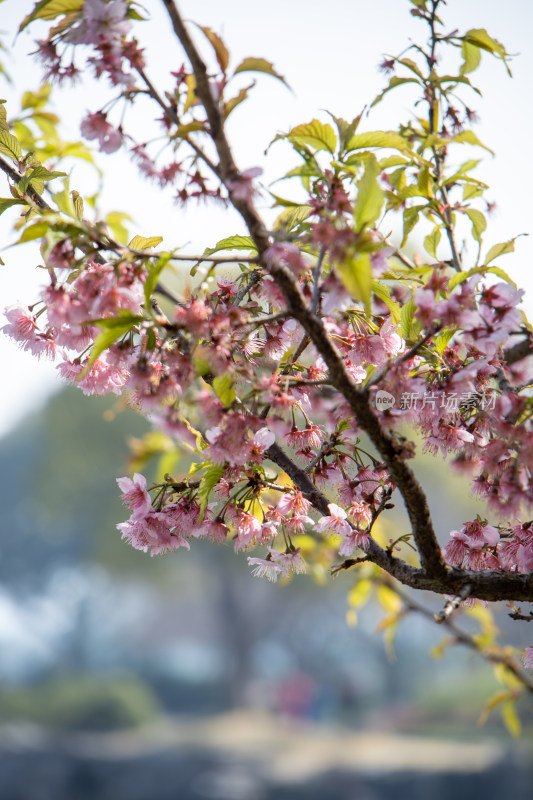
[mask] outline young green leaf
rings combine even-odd
[[[202,26],[198,25],[199,28],[204,34],[214,49],[217,61],[223,74],[225,75],[229,64],[230,56],[229,52],[223,41],[219,35],[215,33],[212,29],[206,26]]]
[[[437,248],[440,242],[441,238],[441,230],[439,226],[435,226],[433,230],[429,235],[425,237],[424,242],[424,247],[430,256],[437,259]]]
[[[481,246],[482,240],[482,235],[487,226],[487,222],[483,213],[476,209],[466,209],[466,215],[470,218],[472,225],[472,236]]]
[[[220,399],[224,406],[229,407],[233,402],[235,400],[236,394],[232,377],[226,373],[225,375],[218,376],[213,379],[212,385],[218,398]]]
[[[505,254],[509,253],[514,252],[515,246],[515,238],[492,246],[488,252],[485,259],[485,264],[490,264],[490,262],[499,257]]]
[[[372,147],[385,148],[392,148],[400,150],[404,150],[408,148],[408,144],[399,134],[389,131],[373,131],[352,136],[345,147],[347,151]]]
[[[0,215],[9,208],[15,205],[26,205],[25,201],[18,199],[0,199]]]
[[[25,17],[19,28],[19,33],[23,31],[30,23],[36,19],[50,20],[54,19],[58,16],[80,11],[84,5],[84,0],[41,0],[41,2],[37,2],[32,12]]]
[[[206,468],[200,481],[198,489],[198,497],[200,500],[200,514],[198,520],[199,524],[202,520],[208,504],[209,496],[212,490],[216,485],[222,476],[226,469],[224,465],[211,465]]]
[[[481,61],[481,52],[479,46],[463,39],[461,50],[463,61],[460,70],[460,74],[465,75],[476,70]]]
[[[288,85],[284,77],[276,71],[272,63],[263,58],[247,57],[238,65],[234,72],[234,75],[244,72],[260,72],[268,74],[277,79],[288,86]]]
[[[168,263],[171,258],[171,253],[165,253],[160,255],[155,264],[150,267],[148,273],[144,286],[145,308],[150,310],[151,302],[151,298],[159,279],[161,273]]]
[[[317,151],[322,150],[328,150],[333,156],[337,145],[337,138],[331,125],[322,123],[317,119],[313,119],[310,123],[302,124],[297,126],[290,131],[287,137],[292,143],[308,145]]]
[[[155,247],[163,241],[163,237],[159,236],[148,237],[144,237],[137,235],[132,238],[128,244],[128,247],[134,250],[147,250],[153,247]]]
[[[380,173],[380,167],[375,157],[372,154],[366,161],[365,171],[361,179],[358,184],[358,192],[353,214],[355,223],[357,230],[361,230],[366,226],[370,226],[374,224],[380,215],[385,198],[385,194],[378,181],[378,177]]]
[[[0,130],[0,153],[6,155],[16,162],[20,161],[23,155],[19,140],[9,132],[5,130]]]
[[[368,314],[371,310],[372,275],[371,262],[369,253],[358,253],[351,259],[337,265],[336,269],[345,287],[352,296],[363,304]]]
[[[503,45],[498,41],[489,35],[485,29],[471,29],[463,36],[463,41],[475,46],[480,49],[484,50],[499,58],[503,61],[509,76],[512,77],[511,71],[508,65],[508,55]]]

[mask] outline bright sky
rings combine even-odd
[[[243,0],[202,0],[182,0],[178,4],[185,17],[209,26],[222,35],[231,52],[234,66],[246,55],[262,56],[271,60],[292,86],[292,93],[270,77],[260,77],[252,98],[235,112],[229,130],[240,167],[262,166],[266,185],[295,163],[281,144],[273,146],[266,161],[263,152],[275,134],[323,113],[324,108],[348,119],[357,115],[387,83],[377,69],[382,53],[398,54],[412,38],[419,38],[421,25],[410,17],[408,0],[331,0],[326,4],[319,0],[272,0],[261,4]],[[484,99],[471,98],[482,119],[475,132],[497,154],[495,159],[486,154],[475,175],[491,185],[490,199],[495,199],[499,208],[491,218],[485,240],[488,245],[531,231],[531,201],[528,196],[533,169],[529,151],[533,121],[530,98],[533,75],[533,48],[529,42],[533,24],[533,4],[528,0],[508,0],[504,7],[499,0],[449,0],[446,16],[450,29],[485,28],[517,55],[513,62],[514,80],[510,80],[501,64],[486,55],[474,79],[483,89]],[[173,204],[170,196],[143,182],[124,156],[99,156],[106,178],[101,211],[125,210],[136,220],[131,233],[164,235],[163,246],[183,245],[184,252],[197,253],[224,236],[243,231],[236,215],[208,206],[192,207],[184,211]],[[0,434],[9,430],[28,410],[35,410],[59,386],[53,366],[25,354],[0,334],[0,362],[3,368],[0,384]],[[17,216],[11,211],[0,217],[1,255],[7,266],[0,268],[0,306],[33,302],[43,278],[34,268],[40,261],[38,250],[32,243],[16,249],[4,249],[15,238],[9,227]],[[138,26],[138,35],[147,52],[148,72],[158,87],[167,88],[166,75],[183,62],[159,0],[143,0],[153,20]],[[70,90],[57,92],[54,106],[64,121],[66,137],[79,138],[79,121],[87,110],[97,111],[110,95],[106,86],[91,80]],[[8,100],[8,116],[18,112],[18,99],[24,90],[38,86],[39,68],[27,53],[34,49],[36,30],[19,36],[6,63],[15,86],[2,85],[0,91]],[[397,120],[406,121],[410,113],[410,93],[399,91],[367,118],[361,130],[395,127]],[[515,252],[501,263],[518,283],[532,292],[533,240],[520,238]],[[0,29],[9,33],[3,39],[9,48],[20,19],[35,5],[27,0],[8,0],[0,6]],[[90,193],[96,187],[81,167],[75,167],[70,186]],[[142,141],[142,114],[127,115],[126,126]],[[280,183],[273,190],[290,196],[290,186]],[[9,196],[5,180],[0,195]],[[480,155],[465,151],[464,159]]]

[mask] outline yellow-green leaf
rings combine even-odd
[[[290,131],[288,138],[291,142],[308,145],[317,151],[322,150],[328,150],[331,154],[335,153],[337,142],[337,137],[331,125],[322,123],[317,119],[313,119],[310,123],[302,124],[297,126]]]
[[[268,74],[287,85],[285,78],[279,73],[275,69],[272,63],[263,58],[247,57],[238,65],[234,72],[234,75],[244,72],[260,72]]]
[[[481,147],[486,150],[494,156],[494,152],[488,147],[481,142],[474,132],[470,130],[466,130],[459,133],[452,137],[451,141],[458,143],[466,143],[477,146]]]
[[[148,310],[150,308],[151,298],[159,279],[161,273],[168,263],[171,257],[171,253],[164,253],[157,259],[156,263],[149,268],[148,276],[147,276],[144,287],[145,305]]]
[[[481,61],[481,52],[479,46],[467,41],[463,41],[461,49],[461,54],[463,58],[463,63],[460,69],[460,74],[465,75],[474,71],[479,65]]]
[[[124,224],[125,221],[132,221],[132,217],[128,214],[124,212],[112,211],[106,216],[105,220],[107,225],[115,238],[119,243],[124,244],[128,241],[129,233]]]
[[[78,377],[78,380],[84,376],[102,352],[106,350],[119,339],[130,331],[135,323],[130,320],[124,321],[117,319],[113,319],[114,325],[107,325],[105,329],[96,337],[86,364],[83,370]],[[105,321],[99,321],[99,324]]]
[[[225,407],[229,407],[233,402],[235,400],[236,394],[232,377],[227,372],[225,374],[214,378],[212,384],[216,394]]]
[[[22,233],[17,243],[22,243],[44,237],[49,229],[48,223],[44,221],[39,221],[25,228]]]
[[[392,614],[398,614],[402,607],[402,601],[398,594],[389,587],[385,585],[379,585],[376,591],[377,597],[380,603],[385,609],[387,611]]]
[[[283,227],[287,231],[291,231],[300,223],[307,219],[312,210],[312,206],[304,204],[304,205],[289,207],[284,209],[275,220],[273,227],[274,230],[278,230]]]
[[[513,76],[507,62],[508,55],[503,45],[497,40],[490,36],[485,29],[471,29],[463,36],[463,41],[475,46],[480,49],[484,50],[501,59],[504,63],[509,76]]]
[[[75,189],[71,193],[73,203],[76,216],[81,222],[83,218],[84,204],[82,196]]]
[[[348,602],[351,607],[354,608],[360,607],[367,603],[370,597],[372,590],[372,585],[371,581],[367,579],[364,579],[359,581],[353,586],[348,595]]]
[[[185,82],[187,86],[188,91],[183,110],[185,114],[196,102],[196,80],[195,75],[191,74],[186,76]]]
[[[17,162],[22,159],[22,150],[18,139],[9,132],[5,130],[0,130],[0,153],[8,156]]]
[[[163,241],[163,237],[159,236],[148,237],[144,237],[137,235],[132,238],[128,244],[128,247],[135,250],[146,250],[155,247]]]
[[[198,496],[200,500],[200,513],[198,523],[202,521],[205,511],[207,507],[210,493],[219,481],[225,470],[225,466],[221,465],[211,465],[206,468],[201,479],[198,489]]]
[[[437,225],[429,235],[425,237],[424,242],[424,247],[430,256],[437,259],[437,248],[440,242],[441,238],[441,230]]]
[[[514,252],[514,244],[515,240],[514,238],[505,242],[499,243],[491,247],[488,252],[485,259],[485,264],[490,264],[490,262],[503,255],[509,253]]]
[[[382,208],[385,197],[384,191],[379,184],[378,179],[380,172],[379,164],[374,156],[370,156],[366,162],[364,174],[358,184],[358,192],[353,214],[355,223],[357,230],[360,230],[366,226],[375,223],[379,216]]]
[[[6,210],[11,207],[15,205],[27,205],[23,200],[15,199],[0,199],[0,215]]]
[[[378,296],[387,306],[391,313],[391,319],[394,324],[399,324],[401,320],[401,312],[400,305],[390,297],[390,290],[388,286],[376,280],[372,280],[371,284],[372,292]]]
[[[223,41],[219,35],[215,33],[212,29],[206,26],[198,26],[204,34],[214,49],[217,61],[223,73],[225,74],[229,64],[230,56],[229,52]]]
[[[84,4],[84,0],[41,0],[41,2],[37,2],[32,12],[24,18],[19,28],[19,33],[23,30],[35,19],[51,20],[61,15],[79,11]]]
[[[407,142],[397,133],[386,131],[374,131],[355,135],[349,140],[346,146],[346,150],[350,151],[359,149],[375,147],[384,148],[388,147],[400,150],[405,150],[408,146]]]
[[[371,308],[372,272],[370,254],[365,252],[363,253],[358,253],[352,258],[342,263],[337,265],[336,269],[344,285],[352,297],[361,302],[364,306],[366,311],[370,314]]]
[[[487,222],[483,213],[476,209],[466,209],[466,215],[470,218],[472,225],[472,236],[481,246],[482,238],[482,233],[486,230]]]
[[[501,711],[503,723],[508,731],[515,739],[520,737],[522,728],[520,719],[517,712],[515,703],[513,701],[509,701],[503,705]]]

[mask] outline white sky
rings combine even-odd
[[[271,60],[292,86],[293,94],[272,78],[260,77],[250,100],[234,112],[229,131],[240,167],[263,166],[266,185],[296,163],[281,143],[273,147],[266,161],[263,151],[276,134],[320,114],[325,109],[351,120],[387,83],[377,69],[382,53],[398,54],[412,38],[419,38],[422,25],[410,17],[408,0],[330,0],[327,4],[318,0],[269,0],[269,4],[238,0],[179,1],[183,15],[220,32],[231,52],[233,66],[246,55],[262,56]],[[450,28],[484,27],[514,54],[512,81],[501,65],[487,55],[473,78],[482,88],[483,100],[472,95],[472,106],[480,112],[481,122],[475,129],[479,137],[497,153],[494,159],[465,147],[464,158],[483,157],[475,175],[491,185],[489,197],[499,204],[484,239],[488,245],[531,230],[531,201],[528,195],[533,169],[528,151],[532,137],[531,83],[533,78],[533,48],[529,42],[533,23],[533,4],[528,0],[509,0],[504,6],[497,0],[449,0],[446,15]],[[101,211],[120,210],[129,212],[136,222],[131,233],[164,235],[163,246],[184,245],[184,252],[199,252],[224,236],[243,231],[235,214],[208,205],[181,209],[173,204],[170,196],[143,182],[124,156],[100,156],[99,161],[107,176]],[[0,334],[0,434],[7,431],[29,410],[35,409],[59,386],[53,366],[24,353]],[[30,243],[23,248],[4,249],[15,238],[9,228],[17,214],[7,211],[0,219],[0,245],[6,266],[0,268],[0,306],[33,302],[42,279],[34,267],[40,261],[37,247]],[[159,88],[166,88],[168,71],[179,67],[184,59],[173,39],[160,0],[143,0],[153,20],[138,26],[137,35],[146,49],[149,74]],[[56,92],[55,106],[68,137],[79,138],[79,121],[87,110],[97,111],[110,95],[106,84],[91,80],[70,90]],[[34,49],[36,29],[17,38],[7,64],[15,86],[1,85],[0,93],[8,99],[8,116],[17,113],[21,91],[38,86],[40,74],[36,62],[25,54]],[[395,128],[397,121],[407,121],[411,112],[409,91],[398,90],[363,122],[361,129]],[[532,291],[533,240],[520,238],[515,253],[502,259],[501,264],[520,285]],[[8,0],[0,5],[0,29],[9,32],[3,41],[10,46],[19,21],[34,5],[26,0]],[[74,167],[71,186],[90,193],[96,187],[82,167]],[[143,141],[143,115],[134,113],[126,117],[126,127]],[[290,184],[272,187],[281,194],[291,195]],[[9,197],[5,181],[0,196]]]

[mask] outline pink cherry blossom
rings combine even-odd
[[[327,505],[331,515],[327,516],[323,516],[314,527],[314,531],[321,533],[327,533],[345,536],[349,536],[351,532],[351,528],[349,524],[346,520],[347,516],[346,512],[342,508],[332,503]]]
[[[256,557],[248,557],[248,564],[254,567],[251,574],[256,577],[266,577],[271,582],[275,583],[282,572],[282,566],[274,561],[270,558],[265,559]]]
[[[106,115],[102,112],[97,112],[88,114],[81,123],[81,132],[84,137],[89,140],[98,139],[99,149],[105,153],[112,153],[119,149],[123,142],[123,136],[121,132],[113,127],[107,120]]]
[[[127,477],[117,478],[117,483],[123,495],[122,500],[132,511],[132,519],[139,518],[145,516],[153,510],[151,498],[146,489],[146,479],[142,474],[134,473],[133,480]]]

